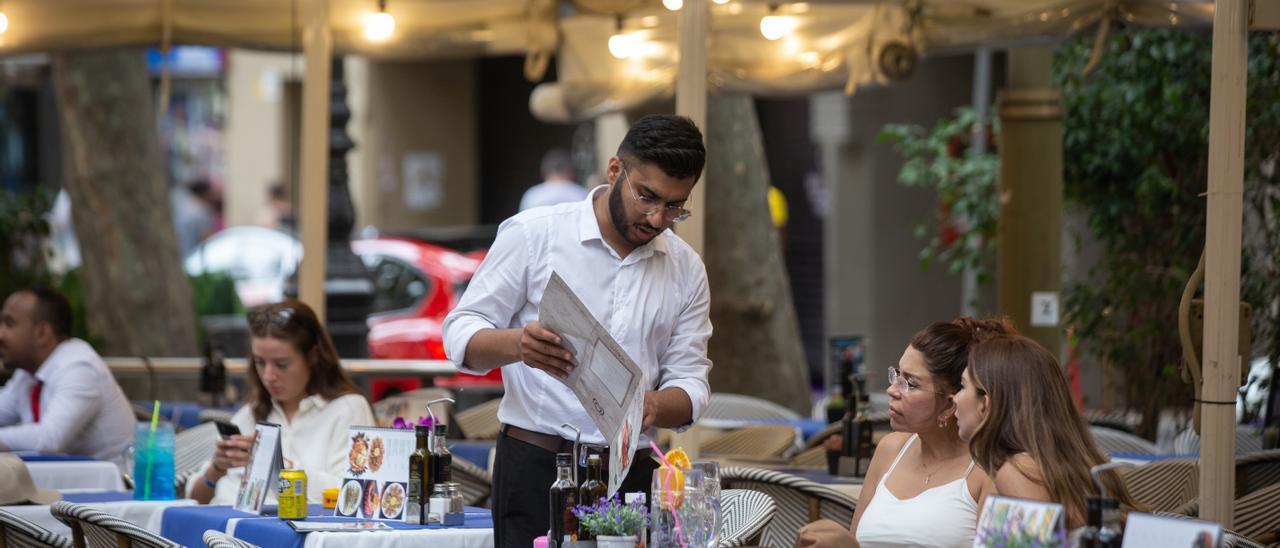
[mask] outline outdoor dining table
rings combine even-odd
[[[36,486],[43,489],[66,490],[70,489],[79,490],[124,491],[125,489],[120,468],[115,463],[96,460],[90,457],[63,455],[55,455],[30,452],[15,452],[23,460]]]
[[[228,506],[192,506],[169,508],[164,513],[160,535],[185,546],[197,547],[204,546],[201,535],[208,530],[217,530],[258,546],[290,548],[391,548],[427,545],[457,547],[489,547],[493,545],[493,524],[490,510],[471,507],[465,508],[463,525],[447,527],[436,525],[412,525],[390,520],[378,520],[392,529],[379,531],[297,533],[286,521],[270,515],[263,516],[235,510]],[[318,505],[309,505],[307,522],[361,521],[354,518],[332,517],[333,512]],[[266,507],[268,514],[273,513],[274,507]]]
[[[156,533],[160,533],[163,513],[166,508],[195,505],[196,501],[189,499],[158,501],[141,501],[133,500],[131,491],[106,491],[104,492],[62,492],[63,500],[96,509],[120,518],[128,522]],[[68,537],[72,534],[70,529],[51,514],[49,505],[13,505],[0,508],[32,522],[54,533]]]

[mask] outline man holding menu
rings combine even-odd
[[[553,273],[557,273],[643,373],[643,420],[639,448],[647,448],[654,427],[685,428],[699,416],[709,397],[707,343],[711,333],[707,279],[701,258],[668,228],[690,216],[684,206],[705,164],[705,149],[699,129],[687,118],[660,114],[640,119],[628,132],[607,167],[607,184],[592,190],[584,201],[527,210],[503,222],[495,241],[459,303],[443,324],[446,354],[461,370],[479,374],[502,366],[506,393],[498,411],[502,425],[493,472],[492,500],[496,546],[528,546],[549,527],[549,487],[555,480],[555,453],[570,452],[576,434],[569,424],[581,431],[583,443],[605,448],[610,443],[564,381],[577,364],[561,336],[537,322],[542,295]],[[647,451],[638,451],[620,490],[624,492],[648,491],[654,464]]]

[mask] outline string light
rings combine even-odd
[[[777,40],[790,33],[795,29],[798,23],[793,17],[783,16],[777,15],[777,5],[770,5],[769,10],[769,14],[761,18],[760,25],[761,34],[768,40]]]
[[[623,32],[623,17],[620,15],[615,18],[615,33],[609,38],[608,47],[610,54],[619,59],[626,59],[632,56],[635,52],[639,38],[637,36]]]
[[[722,5],[726,4],[731,0],[713,0],[714,3],[718,5]]]
[[[679,11],[683,6],[683,0],[663,0],[663,4],[668,10],[675,11]]]
[[[0,34],[4,34],[6,32],[9,25],[9,21],[7,15],[3,11],[2,6],[0,6]]]
[[[372,41],[383,41],[388,39],[394,33],[396,25],[395,17],[386,12],[386,0],[378,0],[378,12],[366,16],[364,34],[366,38]]]

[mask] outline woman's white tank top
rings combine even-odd
[[[856,538],[861,548],[896,547],[971,547],[975,533],[978,509],[966,479],[974,467],[972,460],[963,477],[946,484],[929,489],[910,499],[899,499],[886,486],[886,481],[911,444],[919,437],[913,434],[900,451],[876,487],[875,494],[862,515],[856,533]]]

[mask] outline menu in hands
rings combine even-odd
[[[608,497],[616,493],[632,462],[638,441],[643,417],[643,372],[592,314],[558,274],[553,272],[543,294],[539,309],[539,322],[561,336],[563,345],[574,355],[576,366],[564,382],[573,391],[599,430],[609,442],[609,458]]]
[[[238,491],[234,509],[260,515],[268,490],[276,485],[275,481],[283,462],[281,451],[280,425],[266,422],[258,422],[255,427],[255,437],[249,453],[249,459]]]
[[[352,426],[348,431],[347,461],[335,511],[336,515],[372,519],[401,519],[407,500],[407,490],[409,475],[408,464],[410,455],[416,450],[416,440],[413,430]]]

